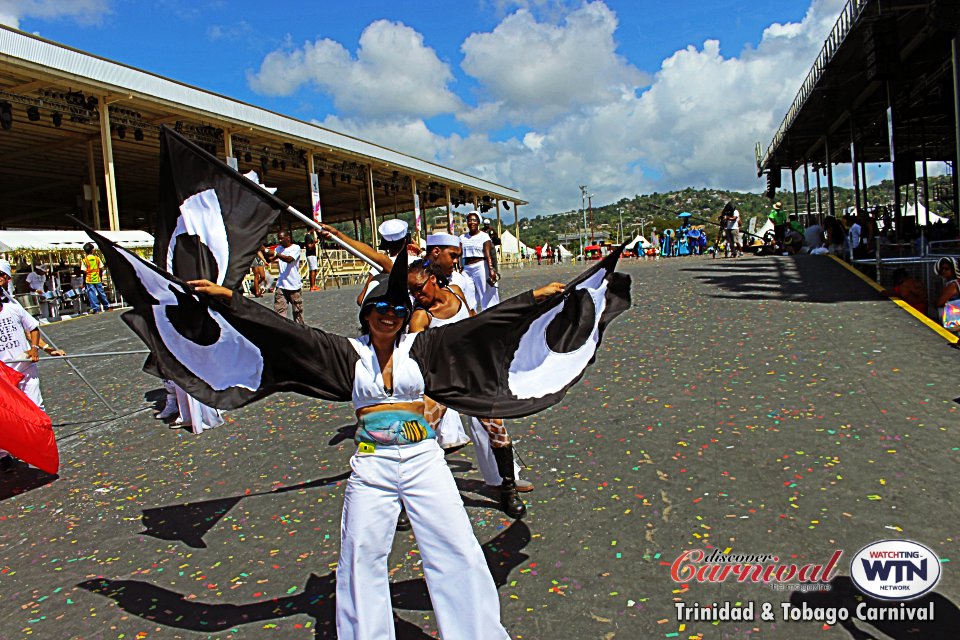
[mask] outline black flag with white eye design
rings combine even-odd
[[[114,283],[122,296],[133,308],[121,317],[152,352],[144,371],[171,380],[200,402],[219,409],[237,408],[278,391],[293,391],[309,396],[338,401],[350,401],[357,353],[347,339],[293,322],[237,293],[228,306],[203,295],[195,294],[182,282],[81,224],[102,251]]]
[[[536,303],[531,291],[509,299],[471,318],[422,332],[411,349],[411,357],[421,365],[427,396],[455,410],[477,417],[516,418],[533,414],[559,402],[569,388],[581,378],[587,366],[593,363],[606,326],[630,306],[630,277],[614,271],[622,246],[566,286],[564,293]]]
[[[161,152],[159,209],[154,249],[154,264],[183,280],[207,279],[230,289],[238,289],[248,271],[261,241],[285,204],[263,188],[168,127],[162,127],[160,135]]]

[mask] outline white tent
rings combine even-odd
[[[83,231],[66,230],[0,230],[0,252],[29,251],[81,250],[84,244],[91,241],[90,237]],[[154,238],[150,234],[144,231],[128,230],[126,231],[100,231],[101,235],[115,242],[122,247],[130,249],[153,248]]]
[[[641,242],[641,247],[645,249],[651,247],[652,245],[648,240],[641,235],[637,235],[636,237],[627,243],[627,247],[631,248],[636,246],[637,242]]]
[[[520,249],[523,248],[524,255],[529,257],[533,254],[532,250],[526,245],[518,240],[509,230],[504,230],[501,236],[501,250],[503,254],[520,255]]]
[[[559,245],[559,249],[561,257],[564,259],[566,259],[573,256],[572,252],[571,252],[562,245]]]
[[[918,203],[916,209],[913,203],[905,203],[903,214],[904,217],[912,217],[916,216],[917,224],[923,226],[938,223],[946,223],[948,219],[928,211],[926,207],[922,203]]]

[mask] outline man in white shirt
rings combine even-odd
[[[299,269],[301,250],[300,246],[293,243],[290,233],[282,230],[278,235],[280,245],[272,255],[268,256],[269,262],[278,262],[280,270],[276,285],[274,300],[274,308],[277,313],[286,317],[288,304],[292,309],[293,320],[304,325],[302,294],[302,281]]]
[[[852,216],[848,216],[847,218],[849,226],[847,237],[848,251],[848,256],[851,261],[859,256],[859,248],[861,243],[862,229],[856,218]]]

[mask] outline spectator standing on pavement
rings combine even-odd
[[[81,269],[84,274],[84,283],[91,313],[95,314],[102,310],[110,312],[110,304],[105,293],[102,280],[106,267],[102,260],[94,252],[94,245],[91,241],[83,246],[85,255],[81,263]]]
[[[787,216],[781,202],[776,202],[773,207],[768,216],[774,225],[774,234],[775,240],[778,246],[782,246],[785,231],[787,227]]]
[[[847,217],[848,222],[847,243],[848,259],[852,261],[857,258],[861,257],[862,228],[857,219],[851,215]]]
[[[728,201],[724,207],[722,212],[724,239],[725,239],[724,250],[724,257],[736,257],[742,254],[740,243],[740,216],[739,212],[731,201]]]
[[[475,210],[467,214],[468,232],[460,236],[462,248],[464,274],[470,277],[473,281],[481,309],[485,310],[499,303],[499,290],[497,284],[500,275],[495,268],[491,254],[495,252],[489,236],[480,230],[480,216]]]
[[[318,251],[316,237],[312,231],[308,231],[305,235],[304,240],[305,253],[308,265],[309,275],[309,291],[319,291],[320,287],[316,286],[316,281],[318,270]]]
[[[535,253],[538,266],[541,265],[542,255],[542,251],[543,247],[539,244],[535,246]]]
[[[252,262],[253,284],[253,297],[262,297],[266,289],[267,278],[265,268],[267,261],[266,255],[268,251],[266,244],[262,241]]]
[[[280,315],[286,317],[288,305],[292,308],[293,321],[304,324],[303,313],[302,288],[302,281],[299,270],[299,264],[302,251],[299,245],[293,243],[291,235],[288,231],[280,231],[278,235],[280,245],[272,254],[267,257],[270,262],[279,262],[280,273],[276,283],[276,287],[274,295],[274,309]]]

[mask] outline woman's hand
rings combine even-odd
[[[554,282],[533,291],[535,302],[539,302],[553,296],[564,292],[565,288],[564,284],[558,282]]]
[[[233,291],[222,286],[214,283],[208,280],[192,280],[185,283],[192,287],[195,292],[202,293],[209,296],[227,303],[232,299]]]

